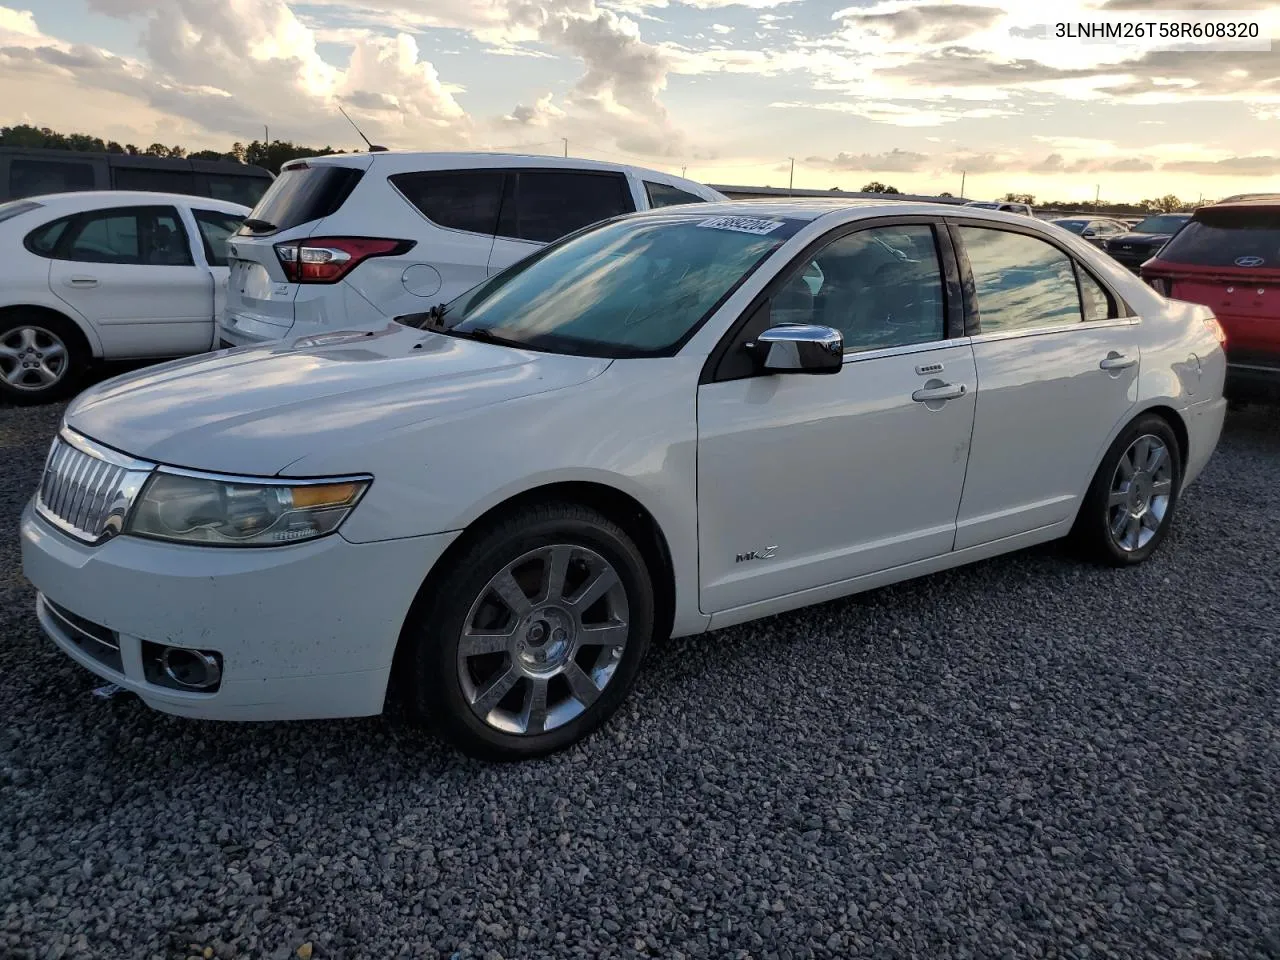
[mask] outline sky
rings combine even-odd
[[[1272,51],[1266,38],[1280,35],[1280,3],[1251,0],[991,0],[741,0],[41,0],[8,7],[0,0],[0,124],[26,123],[143,145],[155,142],[222,149],[263,136],[350,149],[361,144],[337,109],[341,105],[375,143],[408,150],[503,149],[579,156],[629,162],[716,183],[854,189],[875,179],[914,193],[952,192],[980,199],[1027,192],[1042,200],[1136,200],[1173,193],[1187,200],[1280,189],[1280,38]],[[1251,49],[1177,49],[1048,38],[1045,21],[1089,21],[1110,16],[1146,17],[1175,7],[1193,12],[1246,11],[1263,30]]]

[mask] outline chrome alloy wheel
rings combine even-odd
[[[1108,528],[1113,541],[1120,550],[1130,553],[1144,548],[1158,532],[1165,519],[1173,492],[1173,462],[1164,440],[1151,434],[1145,434],[1135,439],[1120,459],[1112,480],[1108,502]]]
[[[597,552],[577,545],[553,544],[525,553],[493,576],[469,609],[458,645],[457,668],[462,691],[474,714],[490,727],[506,733],[529,735],[544,733],[568,723],[592,705],[616,673],[630,632],[626,591],[614,567]]]
[[[0,335],[0,381],[17,390],[34,391],[49,389],[61,380],[69,366],[69,353],[61,338],[44,327],[23,324]]]

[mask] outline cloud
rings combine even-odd
[[[975,108],[956,107],[945,103],[927,104],[923,107],[912,104],[870,101],[860,101],[851,99],[844,101],[814,102],[796,101],[783,101],[771,103],[772,108],[808,109],[846,113],[876,122],[905,127],[933,127],[962,120],[985,119],[1012,115],[1011,111],[993,107]]]
[[[895,148],[887,153],[873,154],[864,153],[856,155],[842,152],[831,158],[813,157],[806,158],[805,163],[812,166],[821,166],[832,170],[886,172],[898,173],[920,171],[929,161],[929,157],[923,154]]]
[[[842,19],[850,29],[865,31],[874,36],[883,37],[894,42],[937,43],[954,43],[990,28],[1006,14],[1001,8],[954,3],[943,4],[929,3],[910,5],[899,3],[890,3],[871,8],[848,8],[833,14],[833,19]]]
[[[1280,175],[1280,157],[1270,156],[1252,156],[1248,157],[1231,157],[1214,161],[1177,161],[1164,163],[1161,168],[1165,171],[1215,176],[1260,177]]]

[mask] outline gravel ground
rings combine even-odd
[[[589,743],[547,761],[495,768],[463,760],[399,719],[242,726],[171,720],[130,699],[93,700],[95,681],[39,636],[11,525],[35,482],[59,408],[0,411],[0,509],[8,525],[0,546],[0,957],[50,957],[693,957],[1280,958],[1280,585],[1280,416],[1257,407],[1232,416],[1216,459],[1184,499],[1172,539],[1150,564],[1124,573],[1083,567],[1049,547],[655,650],[627,708]]]

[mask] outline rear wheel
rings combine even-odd
[[[601,513],[573,504],[551,504],[525,509],[481,530],[406,625],[408,699],[415,712],[425,717],[446,739],[470,755],[493,759],[519,759],[547,754],[579,741],[611,716],[628,694],[651,638],[654,619],[654,590],[641,554],[629,537]]]
[[[1082,505],[1073,533],[1077,542],[1093,559],[1116,566],[1134,565],[1145,560],[1158,548],[1168,534],[1179,495],[1182,475],[1181,455],[1176,436],[1168,422],[1160,416],[1152,414],[1140,417],[1127,427],[1110,447],[1098,470]]]
[[[16,312],[0,319],[0,397],[14,403],[23,405],[49,402],[63,398],[76,389],[89,359],[80,333],[72,323],[57,315],[34,312]]]

